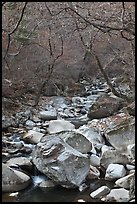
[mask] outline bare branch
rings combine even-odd
[[[24,6],[22,10],[20,18],[15,27],[9,34],[10,35],[12,35],[18,28],[22,20],[24,13],[26,7],[28,2],[25,2]]]
[[[77,11],[70,7],[66,8],[65,9],[67,13],[70,9],[72,11],[82,19],[90,25],[91,25],[96,28],[100,30],[105,33],[106,33],[112,30],[117,31],[121,31],[122,30],[126,31],[126,32],[131,34],[134,35],[135,35],[135,31],[132,30],[127,27],[123,28],[124,27],[114,27],[103,25],[96,23],[95,23],[91,21],[90,21],[78,13]]]
[[[25,2],[25,4],[22,10],[20,18],[18,22],[15,27],[11,32],[7,33],[8,37],[8,42],[6,50],[4,57],[4,59],[5,59],[9,49],[10,45],[11,36],[18,28],[18,27],[20,24],[22,20],[24,13],[26,7],[28,2]]]
[[[47,2],[44,2],[47,9],[50,15],[52,16],[52,13],[47,5]]]
[[[52,48],[51,39],[51,27],[49,25],[50,36],[48,40],[49,46],[50,57],[54,57]]]
[[[67,9],[64,8],[62,9],[58,12],[54,14],[53,14],[47,4],[47,2],[44,2],[47,9],[49,13],[52,17],[58,15]]]
[[[20,52],[24,45],[24,43],[20,43],[22,44],[20,45],[17,52],[15,53],[8,53],[9,56],[17,56]],[[39,25],[42,21],[38,22],[30,32],[31,33],[27,33],[29,34],[25,37],[29,38],[30,38],[30,37]],[[31,46],[32,44],[36,44],[41,47],[48,50],[49,51],[48,49],[38,43],[34,42],[31,42]],[[28,44],[29,46],[29,43]]]
[[[63,40],[62,36],[60,37],[61,41],[61,52],[55,59],[55,61],[60,57],[63,55]]]
[[[52,75],[55,64],[55,63],[59,57],[61,57],[63,54],[63,40],[62,36],[60,37],[61,41],[61,50],[60,54],[55,57],[55,54],[53,49],[54,49],[53,45],[51,41],[51,27],[49,26],[50,35],[48,40],[49,50],[50,60],[51,60],[48,65],[48,75],[47,73],[46,79],[41,85],[36,96],[34,106],[35,108],[38,105],[41,94],[44,88],[48,83]]]

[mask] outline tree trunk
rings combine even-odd
[[[103,68],[103,67],[97,55],[94,53],[95,58],[97,62],[99,68],[103,76],[106,81],[112,92],[112,93],[118,97],[119,97],[127,101],[128,102],[131,100],[128,96],[121,93],[116,90],[113,86],[110,80],[109,79],[108,75],[107,74]]]

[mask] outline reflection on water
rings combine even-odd
[[[67,189],[60,186],[56,186],[51,188],[40,188],[38,185],[41,180],[43,180],[43,177],[36,176],[34,179],[34,184],[26,189],[19,192],[18,196],[14,196],[16,197],[8,196],[11,194],[3,194],[2,198],[2,202],[85,202],[102,202],[96,199],[92,199],[90,196],[90,193],[98,188],[103,185],[105,185],[104,181],[96,181],[91,184],[90,187],[83,192],[81,192],[77,189]],[[108,187],[112,187],[112,184],[107,184]]]
[[[22,196],[20,198],[17,202],[23,201],[21,202],[79,202],[77,201],[81,199],[84,200],[86,202],[91,202],[92,200],[90,196],[89,197],[90,192],[89,190],[85,192],[81,193],[80,194],[79,190],[73,189],[66,189],[62,187],[47,188],[44,190],[38,187],[36,187],[31,190],[31,192],[26,193]]]

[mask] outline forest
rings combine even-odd
[[[79,192],[85,192],[86,187],[91,186],[90,181],[100,178],[105,180],[117,181],[115,180],[126,177],[132,178],[128,187],[118,185],[125,190],[121,194],[122,198],[115,198],[115,202],[121,202],[117,199],[122,199],[123,202],[134,201],[135,195],[133,190],[135,186],[134,180],[135,154],[135,107],[135,2],[2,2],[2,147],[3,179],[8,174],[9,180],[3,181],[3,200],[7,201],[9,195],[5,194],[24,190],[31,183],[30,178],[34,181],[35,174],[32,165],[37,169],[39,177],[45,176],[66,190],[60,190],[59,195],[63,193],[67,195],[67,188],[79,188]],[[25,171],[29,169],[29,176],[25,174],[27,182],[22,184],[17,185],[17,179],[15,175],[10,176],[9,168],[16,170],[16,165]],[[105,202],[111,202],[109,185],[103,189],[101,196],[98,192],[98,199],[105,199]],[[114,164],[124,166],[111,168],[118,168],[120,176],[113,178],[113,175],[109,175],[109,167]],[[83,196],[84,202],[89,202],[95,199],[90,187],[90,191],[88,190]],[[73,192],[68,199],[73,195],[71,202],[77,201],[81,199],[79,193],[76,198]],[[21,164],[18,160],[10,163],[9,159],[19,159],[23,162]],[[47,201],[52,202],[51,197],[47,192]],[[38,201],[42,202],[46,200],[37,200],[37,198],[30,198],[34,202]],[[93,153],[96,157],[95,164],[92,160]],[[15,185],[9,186],[13,177]],[[105,191],[107,196],[104,198],[101,197]],[[45,160],[45,163],[39,162],[39,160]],[[98,172],[98,176],[94,175],[95,171]],[[66,165],[71,167],[67,171]],[[29,200],[24,201],[21,196],[20,200],[24,202]],[[107,158],[109,153],[112,158]],[[105,144],[108,152],[106,154]],[[50,171],[53,168],[55,172]],[[18,198],[15,196],[14,201]],[[73,147],[73,151],[69,150]],[[56,162],[52,162],[55,158]],[[80,179],[78,175],[82,175]],[[62,199],[61,195],[58,199]]]
[[[110,83],[109,77],[121,77],[120,81],[125,80],[132,91],[135,81],[135,7],[134,2],[111,2],[96,2],[77,2],[79,3],[71,2],[37,2],[23,2],[3,2],[2,7],[2,56],[3,61],[2,66],[2,96],[10,98],[20,98],[30,93],[37,96],[42,94],[44,89],[58,89],[62,95],[66,90],[67,86],[75,87],[75,83],[78,83],[82,77],[89,81],[97,77],[105,76],[112,90],[113,88]],[[37,97],[33,100],[38,100]]]

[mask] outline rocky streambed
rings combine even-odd
[[[4,202],[13,201],[19,202],[21,201],[26,202],[30,200],[34,202],[69,202],[135,202],[135,107],[134,102],[128,104],[119,98],[114,96],[110,91],[106,83],[101,82],[95,86],[86,86],[87,94],[83,96],[61,97],[63,96],[43,97],[39,107],[35,109],[29,106],[21,107],[23,109],[9,116],[3,114],[2,121],[2,189]]]

